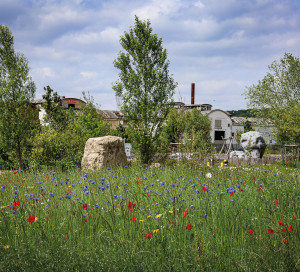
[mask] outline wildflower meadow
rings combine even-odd
[[[70,167],[68,171],[61,172],[41,166],[37,166],[23,171],[3,171],[0,175],[0,271],[300,271],[300,248],[299,237],[300,201],[299,170],[295,167],[280,165],[250,165],[238,168],[222,165],[176,164],[152,168],[139,165],[111,168],[95,171]]]

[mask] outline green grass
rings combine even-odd
[[[10,171],[4,172],[0,177],[0,271],[186,271],[300,271],[299,224],[300,192],[298,168],[279,165],[236,168],[214,166],[212,167],[186,164],[156,168],[147,168],[137,165],[126,168],[114,168],[96,172],[73,169],[63,173],[39,167],[14,174]],[[36,222],[28,223],[29,216],[37,216]],[[131,212],[128,208],[128,202],[136,204]],[[269,229],[275,230],[273,234],[267,233]],[[190,223],[192,230],[186,228]],[[285,224],[279,227],[279,221]],[[152,234],[149,239],[145,234]],[[189,213],[184,217],[185,210]]]

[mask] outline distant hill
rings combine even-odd
[[[232,110],[228,111],[227,109],[228,114],[229,112],[233,118],[233,116],[242,117],[256,117],[252,114],[251,113],[251,109],[242,109],[240,110]]]

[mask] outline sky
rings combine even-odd
[[[14,37],[14,45],[15,51],[23,53],[29,62],[31,76],[36,85],[36,99],[40,99],[45,92],[43,88],[48,85],[61,96],[76,98],[82,98],[82,91],[88,92],[102,110],[119,110],[112,85],[118,78],[119,71],[112,65],[120,51],[124,51],[119,42],[121,36],[134,25],[134,15],[143,20],[149,19],[154,33],[163,40],[163,47],[168,50],[169,71],[178,84],[173,100],[191,104],[191,83],[195,83],[195,104],[211,103],[214,109],[230,110],[247,109],[247,100],[243,94],[248,87],[259,82],[269,71],[268,67],[274,60],[278,61],[287,53],[300,57],[300,0],[120,0],[0,0],[0,24],[8,26]]]

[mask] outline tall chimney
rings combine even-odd
[[[194,104],[195,92],[195,83],[192,83],[191,86],[191,104]]]

